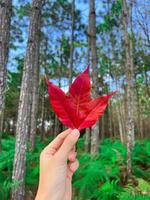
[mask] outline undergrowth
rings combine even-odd
[[[110,141],[110,139],[106,139],[102,141],[99,147],[99,154],[94,157],[87,153],[84,153],[84,140],[85,139],[81,138],[78,143],[77,149],[78,153],[78,157],[80,164],[79,168],[75,174],[73,179],[74,193],[74,200],[141,200],[146,200],[150,199],[150,140],[146,140],[142,142],[136,141],[132,157],[133,163],[133,172],[135,183],[131,182],[126,182],[126,147],[121,144],[119,140]],[[12,174],[14,153],[15,141],[14,137],[10,136],[5,136],[2,140],[2,151],[0,154],[0,200],[8,200],[10,195],[10,190],[16,185],[13,185],[11,180]],[[35,191],[38,183],[39,165],[39,155],[41,151],[51,139],[47,139],[43,144],[37,137],[35,151],[27,153],[26,180],[26,189],[29,190]]]
[[[119,140],[111,141],[110,139],[106,139],[101,142],[99,149],[99,155],[93,157],[89,154],[84,153],[83,148],[84,150],[84,141],[85,140],[81,139],[78,144],[80,152],[78,158],[80,163],[80,167],[76,173],[74,177],[74,185],[76,193],[74,199],[85,200],[150,200],[150,185],[149,181],[150,173],[150,140],[145,140],[144,142],[136,141],[134,150],[132,155],[133,165],[133,175],[135,184],[132,182],[127,182],[126,175],[126,147],[122,145]]]
[[[2,139],[2,151],[0,154],[0,200],[8,200],[10,196],[10,193],[11,189],[15,188],[17,184],[12,184],[12,179],[11,181],[13,167],[13,163],[15,148],[15,141],[14,137],[10,136],[4,136],[6,137]],[[25,177],[26,189],[31,190],[33,190],[37,187],[39,175],[39,157],[40,153],[45,146],[51,141],[51,138],[47,139],[44,143],[40,141],[40,137],[36,138],[36,143],[35,150],[32,152],[27,152],[26,176]]]

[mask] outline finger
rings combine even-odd
[[[57,157],[63,161],[66,161],[68,158],[70,152],[73,148],[77,142],[78,139],[80,135],[80,133],[77,129],[73,129],[75,130],[72,130],[70,134],[66,137],[63,143],[59,149],[56,154]]]
[[[76,151],[76,146],[74,144],[73,151]]]
[[[66,130],[61,133],[47,146],[45,148],[43,151],[44,153],[48,153],[49,154],[54,155],[56,152],[60,147],[64,141],[65,138],[70,134],[72,130],[70,129],[68,129]]]
[[[75,160],[74,162],[68,165],[67,173],[66,186],[66,193],[64,199],[65,200],[71,200],[72,198],[72,178],[73,174],[77,169],[79,165],[79,164],[78,160]],[[70,169],[70,165],[71,167],[73,169]]]
[[[68,160],[72,161],[72,156],[74,158],[75,157],[76,157],[77,152],[75,152],[75,144],[74,146],[70,152],[68,156]],[[73,160],[74,160],[75,159],[73,159]]]
[[[68,159],[70,162],[74,162],[76,158],[77,152],[73,151],[69,154]]]
[[[67,176],[70,180],[71,179],[76,170],[77,170],[79,166],[79,162],[76,158],[76,160],[68,165],[68,169]]]
[[[79,162],[76,158],[75,162],[74,162],[69,165],[70,171],[72,171],[72,173],[76,173],[74,172],[78,169],[79,165]]]

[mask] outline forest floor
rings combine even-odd
[[[150,138],[143,141],[136,141],[134,149],[132,156],[133,170],[133,177],[127,181],[126,172],[126,147],[122,145],[120,141],[115,139],[114,140],[106,139],[101,142],[99,148],[99,154],[93,157],[88,153],[84,153],[84,138],[81,138],[78,143],[77,147],[78,157],[80,163],[80,167],[75,174],[73,180],[74,196],[73,200],[142,200],[150,200]],[[0,200],[9,200],[10,193],[11,189],[18,186],[12,184],[11,179],[12,174],[14,153],[15,143],[15,138],[11,136],[5,135],[2,141],[2,151],[0,154]],[[34,194],[37,188],[38,181],[39,167],[39,155],[41,151],[49,142],[53,138],[48,138],[43,142],[41,142],[39,137],[37,137],[36,146],[34,152],[27,152],[27,160],[26,183],[26,187],[27,193],[34,197]],[[31,197],[30,199],[35,199]]]

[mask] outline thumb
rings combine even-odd
[[[55,155],[55,156],[64,161],[66,161],[68,158],[70,152],[73,148],[74,146],[77,142],[80,135],[80,132],[76,129],[74,129],[65,139],[63,143]]]

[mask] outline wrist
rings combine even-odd
[[[35,198],[35,200],[49,200],[48,196],[44,195],[40,195],[42,194],[38,195],[38,193]]]
[[[49,194],[47,194],[43,191],[39,189],[38,189],[35,199],[36,200],[49,200],[50,198],[49,199]]]

